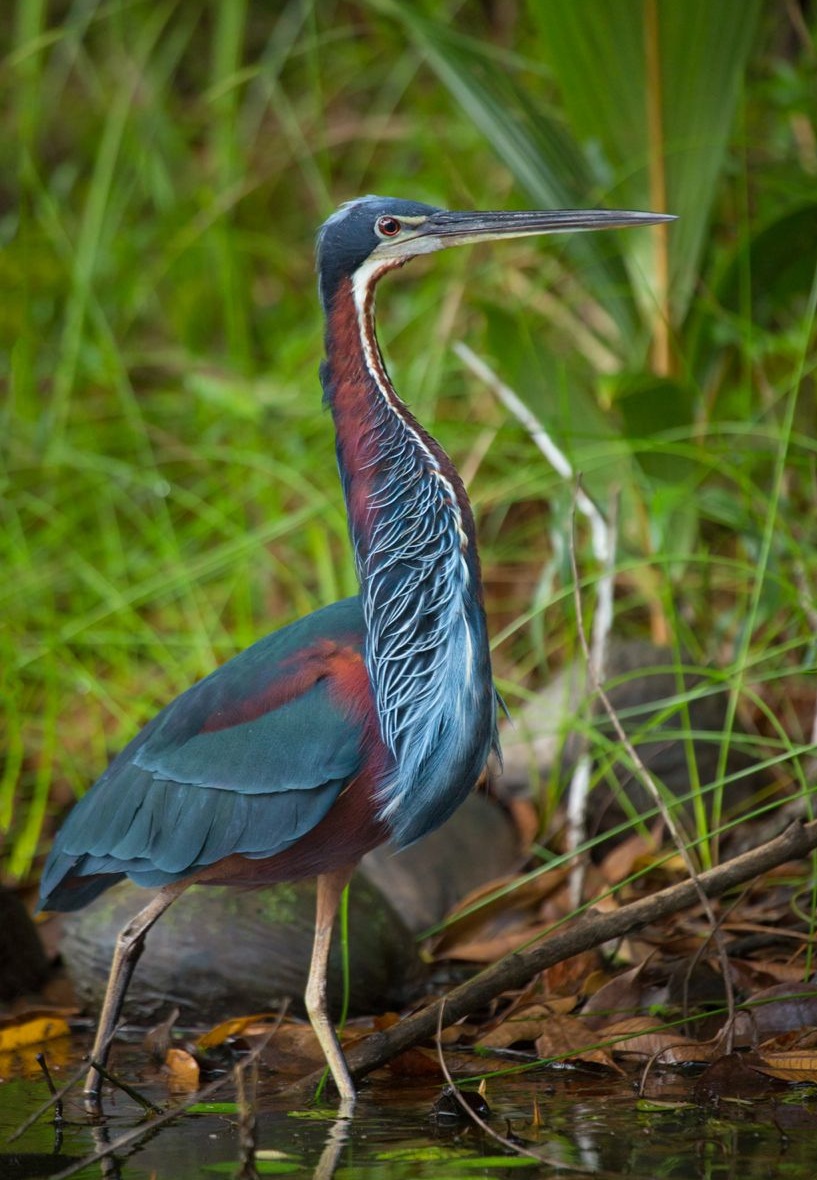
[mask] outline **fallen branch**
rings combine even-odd
[[[621,938],[653,922],[700,904],[701,892],[713,899],[783,864],[802,859],[817,848],[817,820],[806,824],[796,821],[786,828],[779,836],[712,869],[699,874],[696,880],[683,881],[610,913],[596,913],[591,909],[568,928],[555,933],[531,950],[512,953],[451,991],[448,995],[383,1032],[375,1033],[348,1049],[346,1057],[352,1076],[360,1079],[410,1047],[435,1036],[443,1005],[442,1026],[446,1028],[499,997],[504,991],[522,988],[541,971],[611,940]],[[317,1086],[323,1071],[315,1071],[289,1090],[301,1094]]]

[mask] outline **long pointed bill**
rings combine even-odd
[[[415,253],[425,253],[453,246],[488,240],[568,232],[613,229],[650,225],[673,221],[675,217],[671,215],[647,212],[596,209],[584,210],[471,212],[441,211],[432,215],[419,226],[411,241]]]

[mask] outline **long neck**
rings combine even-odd
[[[475,585],[479,588],[479,569],[472,509],[461,480],[445,450],[420,424],[394,390],[384,364],[375,333],[373,287],[358,294],[349,279],[336,292],[327,318],[326,359],[322,374],[326,400],[332,411],[336,433],[338,460],[361,585],[365,587],[386,558],[403,563],[407,579],[414,570],[411,557],[421,536],[420,521],[431,516],[441,543],[450,542],[476,576]],[[429,556],[441,559],[445,554],[436,552]]]
[[[399,819],[400,806],[410,797],[417,816],[416,794],[423,780],[440,773],[441,735],[454,725],[460,745],[471,713],[488,710],[493,727],[493,693],[472,511],[461,481],[446,453],[410,413],[390,383],[375,336],[372,287],[357,290],[349,279],[336,288],[327,316],[326,359],[321,375],[335,425],[338,457],[367,628],[366,660],[384,740],[395,759],[396,778],[383,789],[383,814],[392,819],[400,838],[415,838],[418,820]]]

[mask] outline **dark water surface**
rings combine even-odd
[[[470,1124],[441,1125],[430,1116],[441,1087],[392,1077],[387,1071],[363,1085],[353,1120],[338,1120],[330,1106],[293,1108],[276,1094],[279,1084],[261,1070],[256,1094],[258,1174],[343,1180],[450,1180],[581,1175],[602,1177],[669,1178],[809,1178],[817,1176],[817,1090],[785,1086],[754,1100],[721,1097],[717,1104],[693,1102],[693,1079],[667,1074],[652,1074],[650,1102],[637,1099],[632,1081],[573,1069],[543,1070],[488,1081],[489,1127],[546,1158],[547,1163],[516,1154]],[[105,1126],[95,1128],[84,1113],[79,1093],[66,1099],[62,1139],[57,1145],[50,1114],[44,1116],[12,1145],[7,1138],[48,1096],[44,1081],[29,1061],[0,1057],[0,1180],[58,1175],[100,1145],[142,1126],[143,1111],[123,1093],[107,1099]],[[133,1180],[198,1180],[235,1175],[239,1153],[238,1117],[230,1103],[236,1095],[230,1078],[215,1099],[228,1107],[183,1113],[107,1161],[87,1165],[75,1175]],[[137,1078],[140,1092],[165,1109],[170,1099],[161,1074],[144,1068],[144,1050],[117,1048],[117,1066],[127,1078]],[[48,1053],[57,1086],[77,1068],[80,1046],[60,1055],[56,1047]]]

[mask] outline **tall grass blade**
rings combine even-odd
[[[532,5],[530,11],[540,35],[539,47],[558,85],[572,133],[584,150],[599,154],[610,179],[610,202],[640,208],[665,195],[668,209],[680,217],[669,235],[669,271],[666,282],[671,322],[677,328],[684,320],[694,291],[717,184],[728,160],[729,142],[761,8],[759,0],[622,0],[613,8],[604,0],[549,0],[546,5]],[[656,264],[630,252],[628,259],[643,274],[656,275]],[[661,292],[654,283],[642,296],[661,306]],[[663,156],[663,174],[658,181],[655,158]],[[647,250],[643,234],[632,250]]]
[[[557,116],[533,99],[489,45],[453,30],[443,19],[433,20],[419,14],[415,5],[399,0],[369,0],[375,8],[399,20],[466,115],[477,126],[525,192],[528,202],[539,207],[567,208],[609,203],[605,184],[599,183],[582,151]],[[576,259],[583,284],[600,300],[618,327],[625,346],[635,346],[638,324],[634,318],[627,271],[620,255],[627,250],[633,235],[621,234],[614,250],[605,235],[574,235],[563,247]]]

